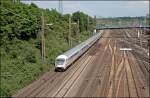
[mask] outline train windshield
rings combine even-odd
[[[66,61],[63,59],[57,59],[56,62],[57,65],[64,65],[62,64]]]

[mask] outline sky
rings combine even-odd
[[[81,11],[93,17],[96,15],[98,17],[119,17],[128,16],[132,17],[137,16],[144,16],[149,13],[149,1],[127,1],[129,0],[123,1],[104,1],[92,0],[82,1],[78,0],[76,1],[70,0],[72,1],[67,0],[66,1],[62,1],[63,10],[63,14],[76,12],[77,11]],[[25,1],[21,1],[24,3],[30,4],[31,2],[35,3],[38,7],[43,8],[49,8],[47,9],[56,8],[58,11],[59,5],[59,1],[55,0],[45,0],[47,1],[42,0],[36,1],[27,0]]]

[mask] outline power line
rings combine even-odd
[[[32,21],[19,15],[15,13],[11,10],[10,9],[2,8],[5,10],[19,17],[31,22]]]

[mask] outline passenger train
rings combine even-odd
[[[62,54],[57,57],[55,61],[55,71],[64,71],[78,58],[90,48],[101,36],[103,31],[102,29],[99,33],[96,33],[90,38],[78,45]]]

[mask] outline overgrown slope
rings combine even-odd
[[[0,44],[1,72],[1,77],[0,96],[11,96],[11,95],[16,93],[16,90],[17,91],[30,83],[38,77],[46,72],[51,70],[54,66],[54,61],[56,56],[71,48],[68,44],[68,18],[69,14],[67,15],[62,15],[58,13],[55,9],[50,10],[46,9],[41,9],[39,8],[34,4],[27,5],[20,2],[12,2],[12,0],[5,0],[7,1],[2,0],[0,8],[1,8],[0,23],[1,26],[0,31]],[[73,16],[75,18],[72,18],[72,22],[77,22],[77,18],[81,21],[80,26],[79,24],[80,28],[77,32],[77,25],[73,25],[72,28],[72,32],[71,36],[73,40],[74,39],[72,47],[88,38],[91,34],[86,31],[88,31],[86,26],[87,22],[86,21],[88,15],[85,14],[81,12],[75,12],[79,15],[77,16],[79,17]],[[42,11],[44,14],[44,18],[45,24],[52,23],[54,25],[50,26],[45,25],[45,37],[46,57],[46,61],[42,63],[41,56],[41,40],[40,35],[42,22],[41,21],[41,15]],[[94,22],[92,18],[90,16],[90,27],[93,27]],[[90,28],[91,31],[94,28]]]

